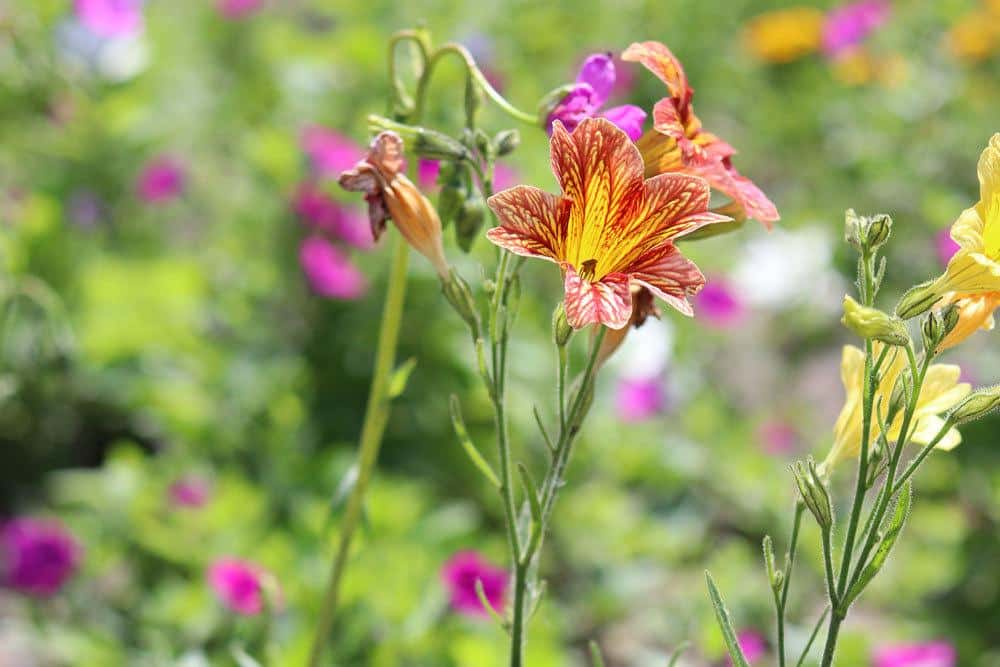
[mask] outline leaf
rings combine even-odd
[[[690,642],[685,640],[676,647],[668,660],[667,667],[674,667],[682,655],[690,646]]]
[[[388,384],[387,397],[390,400],[398,397],[404,392],[410,376],[415,368],[417,361],[416,357],[411,357],[393,371]]]
[[[551,439],[545,427],[538,409],[537,406],[533,406],[532,410],[538,427],[547,448],[551,455],[554,455],[556,451]]]
[[[599,646],[595,640],[591,640],[589,643],[589,648],[593,663],[593,667],[605,667],[605,663],[602,656]]]
[[[453,394],[450,400],[451,417],[454,430],[463,448],[473,463],[495,487],[500,488],[501,484],[498,477],[489,464],[475,446],[468,433],[462,414],[458,397]]]
[[[709,572],[706,570],[706,580],[717,621],[721,629],[729,653],[735,667],[749,667],[748,663],[741,650],[728,612],[717,588]]]
[[[845,610],[856,599],[883,567],[904,525],[910,509],[912,497],[912,484],[907,480],[897,497],[893,515],[875,553],[872,557],[848,592],[842,604]]]
[[[528,500],[532,518],[536,526],[540,526],[542,522],[542,511],[538,496],[537,488],[527,469],[523,463],[518,462],[517,466]]]

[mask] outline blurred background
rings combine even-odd
[[[953,250],[943,232],[978,196],[975,161],[1000,122],[1000,6],[975,0],[898,0],[840,44],[818,37],[837,5],[787,2],[736,0],[498,2],[346,0],[79,0],[0,0],[0,495],[6,587],[0,590],[0,665],[232,665],[246,652],[268,665],[302,664],[333,547],[342,499],[337,493],[352,462],[370,378],[390,244],[371,244],[360,200],[336,189],[333,176],[363,154],[366,113],[385,113],[387,39],[394,30],[425,24],[437,41],[460,40],[507,98],[529,110],[546,91],[573,80],[584,57],[651,38],[666,43],[685,64],[703,125],[739,149],[735,165],[768,193],[783,217],[772,233],[753,221],[736,233],[684,247],[710,279],[692,321],[668,313],[632,335],[605,372],[559,503],[542,565],[549,592],[531,626],[528,665],[586,666],[585,642],[596,638],[613,666],[662,665],[679,641],[692,642],[680,665],[725,665],[724,649],[704,590],[704,568],[716,575],[754,664],[772,664],[773,609],[759,550],[765,532],[786,548],[794,497],[788,463],[810,454],[825,456],[842,399],[840,301],[854,279],[854,255],[842,241],[844,209],[890,213],[896,220],[882,305],[890,307],[906,287],[937,274]],[[503,666],[507,639],[495,623],[451,605],[442,569],[456,553],[472,550],[497,567],[507,565],[500,505],[458,446],[448,419],[447,395],[459,393],[474,437],[490,452],[491,411],[473,368],[466,329],[442,300],[431,265],[414,255],[399,358],[418,360],[409,385],[395,404],[352,567],[348,572],[330,665]],[[919,475],[913,516],[891,562],[845,624],[839,665],[1000,665],[1000,472],[997,417],[964,429],[965,442],[950,455],[934,455]],[[529,414],[533,399],[551,415],[555,368],[549,341],[549,313],[562,295],[556,270],[531,261],[512,354],[511,398],[516,456],[539,465],[544,451]],[[801,649],[824,602],[818,532],[806,520],[789,608],[789,645]],[[521,126],[522,147],[503,161],[498,187],[523,182],[554,190],[544,131]],[[463,73],[447,62],[435,78],[428,123],[447,132],[461,128]],[[976,385],[1000,379],[997,335],[981,333],[948,357]],[[664,93],[661,83],[641,68],[620,63],[614,101],[650,108]],[[219,562],[266,579],[267,614],[225,596]],[[465,257],[448,237],[448,253],[468,277],[494,256],[483,240]],[[938,647],[939,662],[903,662],[899,646]],[[16,572],[17,550],[34,548],[38,571]],[[493,132],[514,125],[491,108],[481,123]],[[843,499],[852,480],[846,470],[833,480]]]

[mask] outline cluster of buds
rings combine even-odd
[[[891,234],[892,222],[891,217],[885,214],[879,214],[872,216],[860,216],[852,209],[848,209],[846,213],[845,235],[846,241],[864,255],[871,255],[887,242]]]
[[[825,530],[829,530],[833,524],[833,509],[829,494],[824,481],[818,471],[817,465],[811,457],[806,462],[799,461],[792,465],[791,468],[803,502],[814,516],[818,524]]]
[[[939,310],[934,310],[927,314],[921,326],[924,348],[929,351],[937,351],[942,341],[952,332],[959,322],[959,309],[957,305],[952,303]]]

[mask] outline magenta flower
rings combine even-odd
[[[949,228],[945,228],[936,234],[935,239],[935,247],[938,258],[942,265],[945,266],[948,264],[952,257],[960,248],[959,244],[951,237],[951,233]]]
[[[496,163],[494,168],[493,189],[496,192],[511,188],[522,182],[520,174],[513,168],[501,163]]]
[[[944,640],[924,643],[889,645],[878,648],[874,654],[873,661],[874,667],[954,667],[957,663],[956,649]]]
[[[307,154],[313,170],[320,176],[337,176],[342,172],[352,169],[356,163],[364,159],[366,152],[349,138],[337,132],[319,125],[314,125],[306,128],[302,133],[300,140],[303,151]]]
[[[763,636],[754,630],[748,629],[740,631],[737,635],[737,641],[742,652],[747,661],[751,663],[764,657],[767,652],[767,645]],[[731,658],[728,664],[732,665]]]
[[[795,451],[798,441],[798,435],[794,427],[789,423],[776,419],[762,423],[757,430],[757,437],[764,452],[773,456],[787,455]]]
[[[441,577],[449,592],[452,609],[459,613],[469,616],[485,616],[489,612],[482,606],[476,591],[476,582],[481,581],[486,600],[495,611],[502,614],[508,581],[508,572],[491,564],[475,551],[464,551],[454,554],[441,568]]]
[[[694,297],[694,304],[697,316],[701,317],[711,326],[722,329],[735,327],[742,323],[746,315],[746,306],[737,291],[725,280],[718,278],[714,278],[707,281],[703,289]]]
[[[313,291],[318,295],[337,300],[350,300],[359,298],[365,293],[367,284],[363,274],[352,264],[347,256],[333,244],[321,236],[313,235],[308,237],[301,243],[299,257],[302,268]]]
[[[647,114],[641,108],[631,105],[624,105],[600,111],[611,94],[616,82],[616,71],[613,59],[611,54],[593,54],[585,60],[578,74],[575,86],[565,95],[548,116],[546,128],[551,135],[554,121],[560,120],[568,132],[572,132],[579,123],[587,118],[598,116],[605,117],[625,132],[632,141],[637,141],[642,134],[642,127]]]
[[[203,506],[208,502],[211,490],[210,484],[203,478],[192,475],[187,475],[174,481],[168,488],[168,495],[172,505],[176,507],[199,508]]]
[[[139,32],[143,27],[142,0],[74,0],[74,10],[77,18],[83,25],[98,36],[108,38],[128,36]]]
[[[182,165],[177,161],[168,157],[158,157],[147,163],[140,173],[136,187],[138,196],[148,203],[160,203],[167,202],[176,198],[183,192],[185,185],[185,173]]]
[[[265,581],[274,587],[272,602],[277,605],[280,593],[271,575],[261,567],[251,562],[225,556],[213,562],[207,573],[208,582],[223,605],[235,613],[243,615],[257,615],[263,610],[265,599],[264,591]]]
[[[421,158],[418,163],[418,184],[424,192],[434,189],[437,185],[437,179],[440,173],[440,162],[437,160]]]
[[[327,232],[351,246],[365,250],[372,249],[374,242],[367,218],[352,207],[347,207],[338,203],[313,181],[305,181],[298,186],[292,201],[292,209],[302,222],[315,229]]]
[[[862,42],[874,31],[888,21],[891,11],[890,0],[858,0],[844,5],[829,12],[824,22],[822,34],[822,50],[829,57],[836,57]]]
[[[72,535],[58,522],[24,517],[11,520],[0,527],[0,564],[3,584],[28,595],[41,598],[49,597],[57,593],[77,569],[83,551]]]
[[[255,12],[264,4],[264,0],[219,0],[217,4],[218,11],[227,19],[235,20],[243,18]]]
[[[650,419],[663,412],[666,406],[666,397],[662,379],[658,377],[645,377],[641,378],[621,378],[618,382],[616,389],[615,404],[619,419],[625,422],[640,422]]]

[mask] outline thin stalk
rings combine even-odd
[[[829,606],[827,606],[817,621],[811,634],[796,664],[796,667],[801,667],[807,657],[823,623],[831,609]]]
[[[900,476],[893,487],[892,494],[897,493],[903,486],[907,480],[911,477],[922,462],[934,449],[940,441],[955,424],[948,418],[933,440],[923,447],[919,453],[911,462],[906,469]]]
[[[359,443],[358,468],[357,479],[350,495],[342,523],[338,546],[332,565],[326,590],[321,607],[308,665],[318,667],[332,626],[339,593],[339,588],[346,564],[353,535],[361,516],[364,496],[376,462],[390,410],[388,395],[389,381],[393,370],[406,293],[409,246],[403,238],[397,236],[395,252],[388,279],[388,284],[376,351],[374,371]]]
[[[775,596],[777,624],[777,648],[779,660],[779,667],[785,667],[785,612],[790,580],[794,563],[801,521],[805,506],[802,502],[796,502],[794,518],[788,552],[788,557],[780,594]]]

